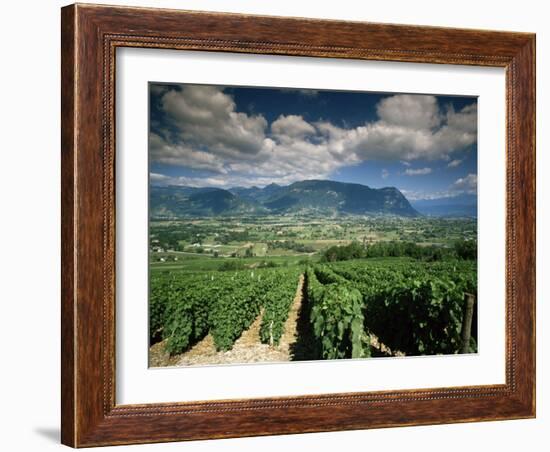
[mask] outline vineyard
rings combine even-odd
[[[174,272],[153,272],[151,276],[150,303],[150,343],[160,343],[170,356],[183,354],[208,338],[219,353],[230,351],[238,339],[254,324],[258,326],[257,341],[269,348],[278,347],[286,328],[290,328],[289,313],[298,290],[299,317],[294,326],[295,344],[290,349],[288,360],[360,358],[383,355],[375,344],[384,344],[385,349],[395,351],[402,355],[454,354],[466,350],[472,352],[477,350],[477,331],[475,315],[470,338],[465,348],[463,330],[466,294],[477,295],[476,261],[459,260],[432,262],[393,259],[364,259],[359,260],[309,265],[232,271],[208,271],[192,273]],[[303,352],[293,352],[300,342]]]
[[[156,273],[151,276],[150,316],[150,339],[153,343],[161,337],[164,341],[167,351],[171,354],[181,353],[210,333],[218,350],[224,351],[230,349],[234,343],[263,310],[263,318],[261,331],[262,341],[275,343],[279,340],[295,291],[300,272],[298,268],[287,270],[259,270],[232,272],[215,272],[189,276],[178,273]]]

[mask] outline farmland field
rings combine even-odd
[[[296,219],[227,219],[216,221],[207,218],[190,221],[158,221],[151,224],[150,249],[151,274],[150,287],[150,364],[154,366],[351,358],[458,353],[462,348],[461,334],[466,294],[477,295],[477,259],[457,254],[456,243],[472,243],[476,237],[475,222],[470,219],[408,219],[396,218]],[[343,250],[355,247],[365,251],[364,256],[339,261],[330,259],[330,250]],[[476,351],[477,326],[475,317],[468,351]],[[419,246],[408,241],[411,236],[421,239]],[[403,245],[400,256],[392,256],[399,244]],[[368,256],[369,250],[374,253],[387,255]],[[385,243],[388,249],[377,249]]]

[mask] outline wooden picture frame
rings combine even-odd
[[[62,443],[76,447],[327,431],[397,426],[527,418],[535,417],[535,38],[534,34],[242,15],[75,4],[62,8],[62,369]],[[115,94],[115,51],[119,46],[373,60],[503,67],[506,74],[506,383],[500,385],[317,395],[311,396],[134,405],[115,404]]]

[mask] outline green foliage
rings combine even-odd
[[[168,352],[172,354],[179,353],[200,340],[208,333],[209,325],[209,313],[211,304],[219,290],[219,285],[203,276],[195,278],[189,281],[179,281],[179,287],[173,287],[168,294],[168,303],[165,316],[165,328],[163,336],[167,340],[166,347]]]
[[[366,314],[371,330],[376,330],[382,342],[394,349],[403,351],[408,355],[422,354],[455,353],[460,349],[460,333],[462,321],[463,291],[451,280],[447,278],[427,277],[423,279],[405,279],[394,282],[392,286],[383,285],[365,296]]]
[[[477,259],[477,240],[461,240],[454,243],[454,250],[458,258],[472,260]]]
[[[271,284],[264,297],[264,312],[260,329],[260,334],[261,342],[270,344],[272,340],[274,345],[278,345],[281,337],[284,332],[285,323],[297,289],[298,280],[300,272],[298,268],[281,270],[272,274]]]
[[[459,351],[465,292],[477,294],[477,262],[472,260],[449,260],[434,262],[403,259],[359,260],[319,264],[307,269],[305,281],[307,291],[309,316],[316,347],[314,358],[328,359],[365,357],[370,355],[369,335],[374,334],[391,349],[401,351],[408,355],[454,353]],[[204,272],[192,274],[169,272],[152,272],[149,310],[151,343],[162,337],[166,342],[166,348],[171,354],[180,353],[192,346],[210,332],[218,350],[229,350],[237,339],[251,324],[263,309],[260,337],[262,342],[278,344],[295,294],[301,266],[218,272]],[[477,337],[474,329],[471,348],[475,351]],[[226,261],[230,264],[241,261]]]
[[[251,324],[258,315],[261,308],[263,295],[269,286],[269,279],[264,277],[256,271],[244,271],[236,274],[223,286],[217,296],[216,300],[213,304],[210,319],[211,332],[217,350],[225,351],[231,349],[235,341]]]
[[[150,342],[152,343],[161,337],[164,321],[165,310],[167,302],[167,293],[170,289],[170,279],[163,274],[158,273],[151,276],[151,286],[149,304],[149,328]]]
[[[265,305],[265,322],[273,322],[272,333],[277,343],[282,334],[289,307],[292,302],[298,281],[299,267],[286,270],[248,270],[236,272],[217,272],[194,275],[156,273],[151,277],[150,318],[150,335],[156,337],[161,333],[166,342],[166,350],[171,354],[181,353],[203,338],[208,332],[212,334],[216,348],[220,350],[230,350],[235,341],[251,324]],[[265,339],[266,327],[262,325],[263,335]]]
[[[249,232],[247,230],[241,231],[237,231],[229,230],[224,232],[219,238],[219,242],[223,244],[228,244],[234,242],[246,242],[250,240]]]
[[[461,344],[460,340],[465,292],[477,293],[477,275],[475,262],[454,261],[437,263],[404,263],[400,265],[368,265],[350,262],[332,265],[332,269],[351,283],[362,293],[364,305],[365,329],[377,335],[381,341],[392,349],[401,351],[408,355],[458,353]]]
[[[154,273],[151,278],[151,292],[149,308],[150,334],[151,341],[156,340],[160,336],[166,340],[167,350],[171,353],[177,353],[183,351],[193,343],[201,339],[208,332],[208,320],[209,302],[212,298],[215,288],[205,285],[205,276],[199,276],[179,278],[169,273]]]
[[[316,339],[320,357],[324,359],[355,358],[370,356],[370,351],[363,327],[364,320],[362,311],[363,301],[361,293],[356,289],[325,267],[319,267],[314,270],[308,269],[307,274],[308,300],[310,307],[310,321],[313,327],[313,332]]]
[[[439,246],[420,246],[412,242],[395,241],[385,242],[379,242],[364,246],[356,241],[348,245],[342,246],[332,246],[324,252],[321,258],[321,262],[334,262],[365,258],[400,257],[407,257],[431,262],[452,259],[455,257],[453,250]],[[464,257],[458,256],[463,259],[469,259],[472,257]]]
[[[366,251],[365,247],[358,242],[354,241],[348,245],[342,246],[333,246],[327,249],[323,254],[321,258],[321,262],[331,262],[363,258],[366,257]]]
[[[262,307],[265,307],[260,330],[260,335],[262,342],[269,342],[271,335],[277,344],[284,330],[284,325],[297,285],[299,272],[297,268],[289,270],[257,270],[240,272],[234,275],[226,290],[221,292],[212,308],[210,320],[212,333],[217,350],[229,350],[240,336],[244,330],[248,328],[258,315]]]
[[[218,270],[221,271],[235,271],[239,270],[244,269],[244,263],[239,260],[235,259],[233,260],[224,260],[222,264],[219,266]]]
[[[301,253],[311,253],[316,252],[314,248],[310,246],[290,240],[274,240],[272,241],[268,241],[267,244],[269,248],[275,250],[279,249],[292,250]]]
[[[453,257],[450,249],[437,246],[420,246],[412,242],[401,242],[393,241],[391,242],[379,242],[369,245],[366,250],[366,257],[370,258],[383,257],[408,257],[421,260],[430,261],[439,261],[445,259],[449,259]]]

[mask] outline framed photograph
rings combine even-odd
[[[533,34],[75,4],[62,8],[62,443],[78,447],[523,418],[535,417],[535,38]]]

